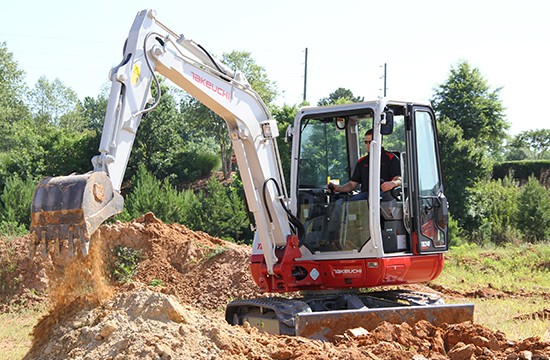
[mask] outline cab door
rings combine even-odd
[[[446,251],[448,247],[448,204],[444,192],[442,180],[440,159],[438,145],[435,117],[431,108],[423,106],[411,106],[408,112],[411,117],[412,152],[411,181],[413,219],[416,236],[415,246],[418,253],[430,253]]]

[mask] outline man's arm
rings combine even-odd
[[[391,181],[387,181],[381,184],[381,190],[385,192],[386,191],[388,191],[394,188],[402,185],[402,180],[400,176],[398,175],[399,176],[395,176]]]
[[[326,187],[330,189],[330,185],[332,184],[333,188],[335,192],[350,192],[356,189],[356,188],[359,183],[351,180],[350,181],[343,185],[342,186],[331,183],[330,182]]]

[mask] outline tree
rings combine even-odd
[[[517,236],[518,208],[518,202],[520,191],[518,182],[509,177],[503,179],[491,180],[484,180],[480,182],[474,187],[469,189],[467,197],[467,207],[468,229],[483,242],[489,241],[497,244],[514,240]]]
[[[238,195],[238,190],[233,184],[228,186],[223,186],[217,179],[213,177],[209,181],[206,187],[198,196],[199,202],[201,205],[201,213],[198,228],[214,236],[227,239],[241,240],[241,236],[246,229],[249,223],[243,199]]]
[[[360,102],[364,102],[364,97],[355,97],[351,90],[343,88],[339,88],[332,92],[327,98],[323,98],[318,101],[318,106],[323,106],[337,104],[342,104]]]
[[[77,107],[80,104],[76,93],[71,88],[64,85],[61,80],[57,79],[50,82],[43,76],[38,79],[34,89],[29,93],[30,106],[34,116],[39,122],[47,122],[58,126],[62,117],[65,116],[65,124],[74,124],[78,113],[81,109]],[[83,127],[83,122],[82,117],[80,117],[76,131]]]
[[[550,129],[538,129],[534,130],[528,130],[520,133],[508,143],[506,156],[507,160],[518,160],[529,159],[533,160],[540,159],[550,159]]]
[[[445,117],[440,117],[438,124],[438,131],[440,146],[441,159],[446,196],[448,196],[450,211],[461,227],[467,225],[467,203],[466,199],[467,189],[474,187],[476,183],[487,178],[491,169],[491,163],[485,151],[477,146],[473,139],[464,139],[462,129],[456,126],[454,122]]]
[[[87,126],[90,130],[94,130],[100,132],[102,129],[105,117],[108,102],[108,98],[100,94],[97,98],[87,97],[84,98],[83,105],[84,116],[88,119]]]
[[[209,174],[218,163],[218,159],[214,156],[215,151],[211,150],[214,144],[210,142],[206,145],[198,136],[194,136],[193,131],[185,120],[184,116],[179,111],[171,89],[163,78],[161,81],[161,93],[159,105],[152,111],[142,117],[131,158],[129,162],[126,178],[130,178],[136,172],[138,165],[143,164],[158,179],[168,178],[173,185],[177,186],[194,181],[198,177]],[[153,88],[153,95],[157,90]]]
[[[5,233],[9,233],[14,232],[16,234],[26,230],[30,224],[30,219],[29,212],[36,183],[33,178],[25,181],[21,179],[16,173],[6,178],[4,187],[0,194],[0,234]]]
[[[3,128],[13,122],[28,116],[28,110],[24,102],[24,97],[27,91],[24,79],[24,71],[18,68],[18,64],[13,58],[13,54],[9,52],[5,42],[0,43],[0,134],[0,138],[2,138]]]
[[[278,95],[277,84],[273,81],[269,80],[265,69],[257,64],[252,57],[250,52],[240,51],[231,51],[233,52],[223,54],[221,60],[225,64],[234,70],[242,72],[251,86],[258,94],[266,104],[270,104],[275,100]]]
[[[477,68],[472,68],[468,62],[463,61],[458,64],[456,68],[452,68],[447,81],[436,88],[434,97],[432,101],[435,110],[440,117],[445,117],[449,119],[462,129],[462,135],[465,140],[475,139],[477,143],[489,151],[500,152],[509,125],[504,119],[504,108],[499,97],[501,87],[491,91],[489,86]]]

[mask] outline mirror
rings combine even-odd
[[[384,117],[382,120],[380,132],[383,135],[388,135],[392,134],[393,130],[394,120],[394,115],[392,110],[388,110],[383,113]]]
[[[449,221],[448,204],[447,200],[444,194],[441,191],[435,201],[436,203],[436,224],[439,229],[444,231],[447,227]]]
[[[285,142],[288,143],[292,141],[293,133],[293,127],[292,125],[288,125],[288,126],[285,133]]]

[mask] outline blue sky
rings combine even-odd
[[[0,0],[0,42],[4,42],[25,74],[29,86],[33,86],[41,75],[51,81],[57,78],[77,92],[80,98],[98,95],[107,82],[108,71],[121,60],[122,47],[137,11],[148,8],[156,9],[159,19],[174,31],[194,40],[216,55],[235,50],[248,51],[259,65],[265,68],[270,79],[276,82],[281,95],[277,103],[298,104],[303,98],[304,49],[308,47],[308,76],[307,99],[312,105],[339,87],[351,89],[355,95],[370,100],[382,95],[383,63],[387,64],[387,97],[403,100],[430,99],[436,86],[445,82],[452,67],[463,59],[478,69],[493,89],[502,87],[501,95],[512,134],[531,129],[550,128],[550,115],[537,112],[550,100],[550,19],[550,1],[542,0],[511,1],[507,0],[415,1],[322,0],[234,1],[172,1],[110,0],[80,1],[52,0],[48,1]]]

